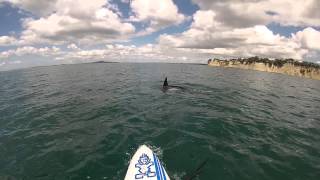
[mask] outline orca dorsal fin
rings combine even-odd
[[[164,87],[168,86],[167,77],[166,77],[163,84]]]

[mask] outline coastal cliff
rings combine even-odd
[[[320,65],[308,62],[302,62],[296,61],[292,59],[280,59],[272,60],[265,58],[251,57],[253,58],[241,59],[231,59],[227,60],[211,59],[208,60],[208,65],[210,66],[221,67],[226,67],[244,69],[262,71],[275,73],[279,73],[294,76],[296,76],[320,80]]]

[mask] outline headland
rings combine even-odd
[[[208,59],[208,66],[220,67],[224,67],[244,69],[261,71],[284,74],[294,76],[309,78],[313,79],[320,80],[320,65],[310,62],[301,61],[297,61],[293,59],[273,59],[254,57],[249,58],[227,59],[222,60],[218,59]]]

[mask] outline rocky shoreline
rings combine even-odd
[[[309,78],[313,79],[320,80],[320,65],[314,63],[297,61],[292,59],[273,59],[254,57],[249,58],[243,58],[223,60],[217,59],[208,59],[208,66],[221,67],[226,67],[244,69],[261,71],[284,74],[294,76]]]

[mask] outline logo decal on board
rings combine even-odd
[[[139,173],[135,174],[135,179],[143,179],[145,177],[156,177],[156,173],[151,170],[151,168],[154,164],[154,163],[146,154],[142,154],[139,159],[138,161],[139,162],[135,164],[135,167],[138,168],[138,172]]]

